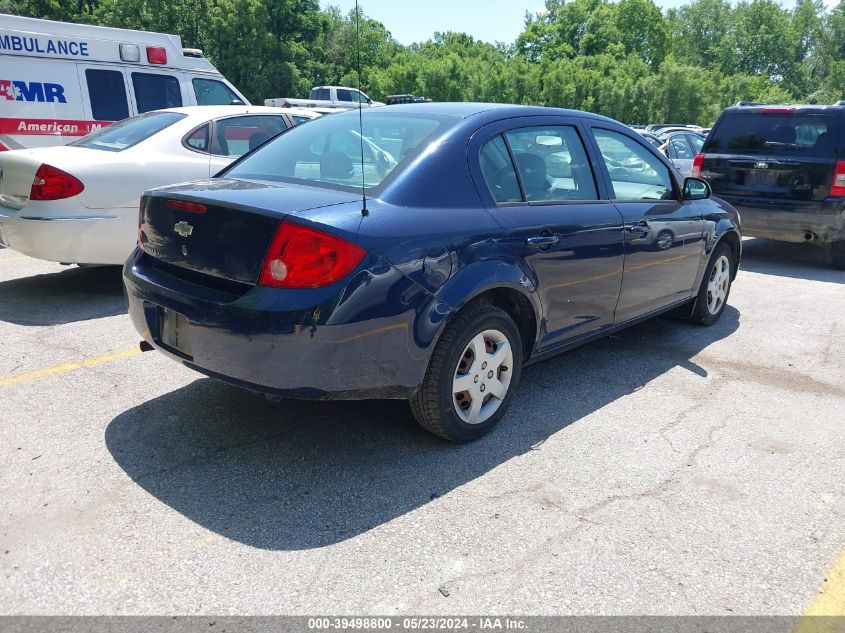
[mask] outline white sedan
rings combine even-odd
[[[70,145],[0,152],[0,243],[25,255],[62,263],[95,264],[123,264],[136,244],[139,198],[145,190],[185,181],[209,178],[242,155],[290,127],[317,117],[318,113],[305,109],[250,106],[196,106],[147,112],[93,132]]]

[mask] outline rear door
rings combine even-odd
[[[87,133],[91,122],[86,116],[75,62],[70,61],[17,57],[0,54],[0,144],[7,149],[30,148],[66,144]]]
[[[691,296],[700,265],[703,251],[703,219],[699,205],[681,201],[681,193],[670,169],[643,140],[617,130],[593,126],[591,132],[613,203],[623,217],[625,233],[624,277],[616,315],[616,323],[636,318]]]
[[[577,119],[566,117],[532,117],[502,121],[482,128],[472,139],[469,146],[471,172],[486,205],[505,232],[518,263],[537,287],[544,313],[538,346],[541,351],[611,327],[621,284],[624,244],[621,215],[608,199],[602,199],[583,143],[582,132]]]
[[[83,96],[86,117],[90,118],[91,122],[89,131],[93,131],[101,127],[128,117],[131,109],[128,88],[128,79],[126,71],[118,67],[106,65],[77,64],[77,70]]]
[[[839,142],[838,114],[834,111],[807,111],[800,108],[772,107],[757,109],[726,111],[710,134],[703,148],[702,176],[710,182],[714,194],[745,209],[754,208],[787,210],[814,207],[828,196],[837,158],[836,152]],[[750,220],[749,228],[753,228],[754,214],[747,218],[743,215],[743,224]]]

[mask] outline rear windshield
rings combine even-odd
[[[764,114],[758,113],[727,113],[710,134],[702,152],[759,154],[774,155],[782,154],[787,155],[822,157],[835,157],[838,144],[837,114],[808,113],[780,114]]]
[[[448,128],[457,119],[442,117],[366,111],[362,113],[363,125],[363,140],[359,130],[358,112],[327,116],[293,128],[248,155],[220,175],[235,178],[319,184],[348,191],[378,188],[387,178],[399,173],[429,142]]]
[[[122,151],[143,141],[185,117],[186,115],[173,112],[151,112],[129,118],[91,133],[72,143],[71,145],[93,149],[116,152]]]

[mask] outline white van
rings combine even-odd
[[[250,104],[245,97],[230,84],[197,49],[182,49],[181,39],[175,35],[66,23],[0,14],[0,150],[36,147],[64,144],[112,122],[151,110],[192,105]]]

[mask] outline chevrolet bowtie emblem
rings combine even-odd
[[[193,229],[192,225],[185,221],[181,221],[176,223],[174,227],[175,232],[182,237],[188,237],[192,235]]]

